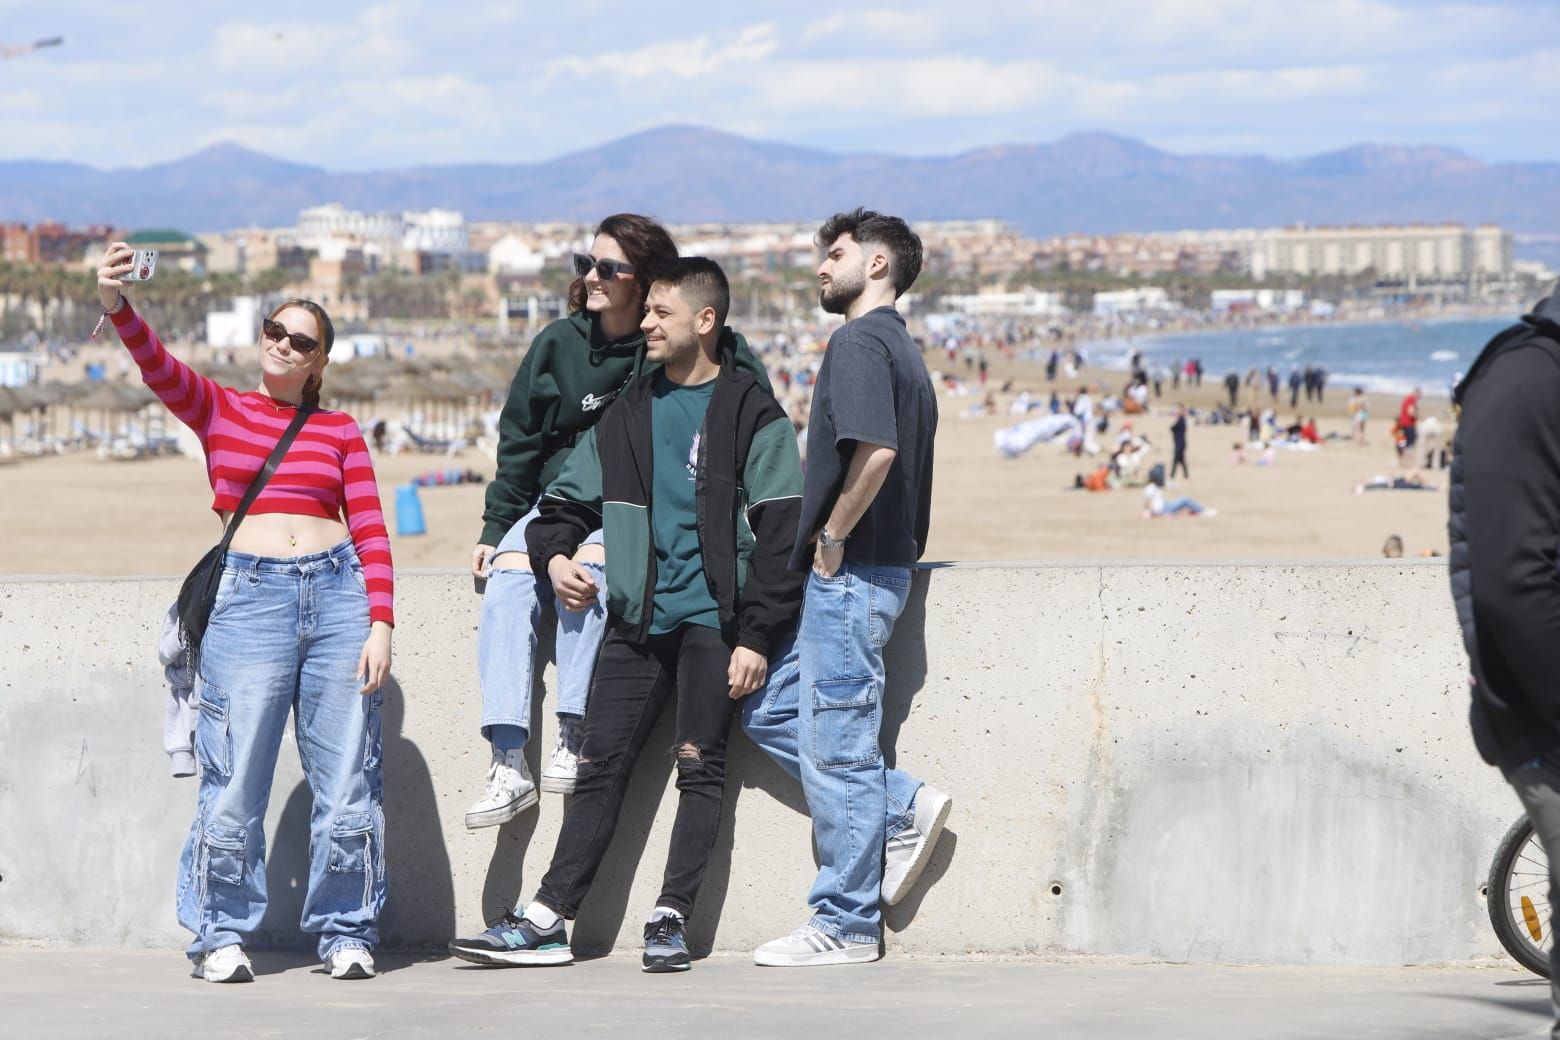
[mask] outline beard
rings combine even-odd
[[[819,296],[819,304],[824,311],[834,314],[845,314],[853,303],[860,297],[866,288],[865,263],[863,262],[856,270],[849,272],[837,272],[826,287],[820,287]]]

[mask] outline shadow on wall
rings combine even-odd
[[[925,644],[926,610],[930,576],[926,570],[913,571],[911,591],[885,651],[886,686],[883,697],[880,745],[889,768],[897,768],[898,735],[911,710],[913,700],[925,685],[928,668]]]
[[[541,812],[556,812],[561,816],[564,803],[556,796],[542,792],[539,808],[528,809],[512,820],[487,832],[495,835],[493,849],[485,876],[480,909],[484,927],[495,923],[508,911],[519,912],[529,900],[551,856],[551,850],[539,849],[533,862],[542,864],[527,884],[524,868]],[[555,710],[556,700],[547,702],[551,707],[544,707],[545,687],[543,681],[544,668],[555,656],[556,617],[552,608],[543,608],[538,626],[538,638],[533,660],[531,712],[528,725],[531,736],[525,748],[525,756],[530,774],[539,784],[543,767],[544,744],[542,740],[544,711]]]
[[[384,727],[389,898],[382,925],[382,945],[391,949],[441,948],[458,933],[450,861],[429,768],[418,747],[402,735],[405,693],[393,678],[385,687]],[[594,956],[610,951],[628,914],[647,916],[652,907],[628,906],[635,872],[660,872],[665,864],[641,862],[673,769],[675,698],[659,719],[632,774],[613,840],[570,936],[576,956]],[[734,721],[730,735],[721,822],[688,934],[691,950],[702,957],[714,947],[729,888],[735,819],[745,788],[759,790],[802,816],[808,810],[800,787],[748,741]],[[311,798],[306,782],[292,790],[271,841],[267,864],[269,906],[255,940],[256,948],[312,948],[313,939],[298,929],[307,884]],[[928,674],[924,640],[928,574],[916,572],[910,596],[885,655],[888,681],[884,696],[881,742],[889,765],[896,763],[898,735]],[[535,809],[492,831],[493,849],[485,876],[481,905],[485,925],[532,898],[554,850],[531,847],[539,816]],[[958,840],[951,830],[945,834],[923,880],[908,899],[885,913],[885,923],[893,932],[905,929],[914,918],[927,887],[948,872]],[[530,732],[541,735],[543,714],[555,706],[541,674],[554,653],[549,611],[539,626]],[[539,776],[546,746],[533,736],[526,753],[533,776]],[[804,913],[805,891],[795,893],[798,914]],[[545,794],[543,808],[560,803]]]
[[[429,768],[417,746],[403,735],[405,693],[393,676],[383,688],[382,735],[384,754],[388,901],[381,923],[382,946],[401,949],[443,946],[455,932],[453,878]],[[312,795],[306,781],[300,781],[290,794],[270,840],[266,866],[268,907],[252,945],[261,948],[312,948],[316,940],[299,929],[309,870]]]
[[[600,956],[610,951],[627,914],[648,915],[652,907],[628,907],[635,871],[661,871],[663,864],[642,862],[644,851],[673,768],[675,701],[671,701],[655,727],[631,777],[613,841],[570,935],[576,956]],[[745,788],[757,788],[800,815],[808,814],[801,788],[743,735],[739,724],[733,722],[728,749],[728,772],[723,796],[722,819],[688,931],[690,950],[701,957],[714,947],[729,888],[735,817]],[[919,570],[914,576],[911,593],[887,651],[888,688],[885,692],[881,741],[888,764],[895,763],[898,734],[911,709],[913,697],[925,686],[927,667],[924,637],[929,574]],[[947,873],[957,846],[957,835],[948,830],[911,897],[885,913],[885,924],[894,931],[904,930],[914,919],[927,887]],[[798,914],[804,911],[806,891],[796,892]]]

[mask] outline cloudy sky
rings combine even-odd
[[[267,4],[146,0],[95,3],[0,0],[0,45],[63,34],[65,46],[0,62],[0,158],[70,159],[102,166],[137,165],[182,157],[212,142],[234,141],[283,158],[344,170],[459,162],[540,160],[667,123],[696,123],[746,135],[831,149],[938,155],[994,144],[1042,142],[1085,129],[1115,131],[1176,152],[1305,155],[1362,142],[1449,145],[1488,160],[1560,160],[1560,4],[1553,0],[975,0],[852,4],[806,0],[634,4],[621,0],[374,2],[268,0]]]

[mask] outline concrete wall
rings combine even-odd
[[[1357,565],[1015,565],[936,568],[923,572],[890,650],[885,742],[904,767],[956,795],[955,814],[926,880],[887,917],[890,954],[1105,955],[1216,963],[1425,963],[1496,954],[1478,890],[1500,834],[1519,809],[1497,774],[1478,761],[1466,731],[1464,667],[1442,566],[1431,562]],[[194,805],[194,781],[169,779],[160,746],[161,678],[154,657],[155,626],[176,591],[174,580],[30,580],[0,579],[0,941],[182,946],[171,907],[176,862]],[[480,790],[487,757],[475,731],[479,702],[473,668],[478,603],[467,576],[445,573],[403,575],[385,734],[392,905],[384,925],[388,946],[436,946],[534,890],[552,850],[563,803],[553,796],[505,829],[466,832],[461,815]],[[698,943],[743,951],[800,923],[814,867],[799,791],[737,734],[727,795],[727,818],[692,931]],[[642,760],[609,861],[575,928],[578,945],[634,947],[656,891],[675,799],[666,752]],[[289,737],[268,822],[272,903],[262,940],[296,942],[309,806]],[[670,748],[665,724],[650,747]]]

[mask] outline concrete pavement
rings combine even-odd
[[[0,1035],[10,1040],[197,1037],[377,1038],[473,1036],[779,1038],[870,1036],[893,1040],[933,1037],[1155,1038],[1161,1040],[1228,1038],[1372,1038],[1490,1040],[1547,1036],[1549,992],[1542,981],[1510,968],[1244,968],[1103,962],[1018,962],[891,959],[872,965],[825,969],[759,969],[740,957],[711,957],[679,976],[645,976],[635,956],[621,953],[561,969],[485,969],[452,960],[383,956],[381,978],[357,983],[334,982],[301,953],[258,954],[259,977],[252,985],[216,986],[190,979],[181,955],[167,951],[0,947]]]

